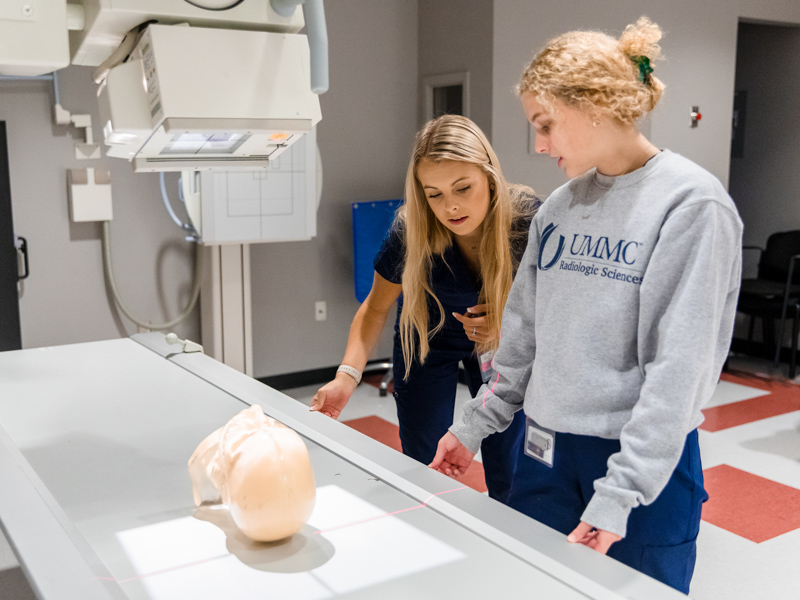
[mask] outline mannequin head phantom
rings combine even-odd
[[[265,415],[260,406],[254,405],[235,416],[222,428],[209,435],[197,448],[189,461],[195,504],[212,503],[223,503],[229,506],[233,520],[245,535],[257,541],[274,541],[293,535],[305,525],[314,507],[315,489],[313,474],[307,449],[303,441],[296,432]]]

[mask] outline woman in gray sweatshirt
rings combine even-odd
[[[507,504],[566,534],[569,542],[585,544],[687,593],[694,567],[704,489],[696,428],[703,420],[701,409],[711,396],[729,348],[740,280],[742,224],[732,201],[716,177],[680,155],[656,147],[637,131],[636,121],[656,105],[665,86],[652,74],[662,31],[643,17],[617,40],[598,32],[571,32],[551,40],[526,70],[517,88],[527,117],[536,132],[536,151],[550,155],[571,179],[548,198],[532,222],[528,245],[503,313],[500,345],[495,358],[496,377],[483,387],[465,410],[465,417],[441,439],[432,467],[457,478],[465,471],[484,436],[505,428],[517,410],[524,409],[528,425]]]

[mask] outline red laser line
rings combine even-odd
[[[174,571],[188,567],[194,566],[229,556],[232,554],[227,553],[225,554],[200,560],[182,565],[180,565],[162,570],[125,579],[118,580],[112,577],[95,577],[94,580],[101,580],[114,581],[120,584],[137,580]]]
[[[423,506],[427,504],[433,497],[453,492],[462,490],[463,489],[468,489],[466,488],[470,487],[465,485],[458,488],[457,488],[434,494],[430,496],[424,501]]]
[[[319,534],[371,521],[426,507],[428,502],[434,497],[468,488],[470,486],[463,486],[461,487],[434,494],[428,497],[422,504],[408,508],[372,517],[365,519],[344,524],[322,530],[315,531],[314,534]]]

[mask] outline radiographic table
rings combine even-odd
[[[41,599],[226,600],[266,598],[291,600],[464,598],[619,599],[665,600],[684,596],[656,581],[584,547],[568,544],[564,536],[322,415],[309,412],[308,407],[204,355],[176,353],[161,334],[151,333],[118,340],[0,353],[0,523],[34,591]],[[187,461],[199,442],[252,403],[261,405],[267,414],[299,432],[310,451],[317,489],[316,506],[306,528],[286,541],[257,545],[238,532],[225,507],[194,507]]]

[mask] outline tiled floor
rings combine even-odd
[[[700,430],[700,442],[707,488],[711,498],[705,506],[698,545],[698,562],[692,586],[692,596],[700,600],[723,598],[772,599],[800,599],[800,384],[775,379],[770,367],[751,362],[739,365],[732,361],[733,373],[725,374],[705,412],[707,419]]]
[[[706,486],[711,499],[705,504],[698,543],[698,559],[690,595],[697,600],[757,600],[800,599],[800,383],[787,381],[767,364],[756,361],[731,359],[731,372],[724,374],[704,412],[706,420],[699,430]],[[339,420],[398,449],[396,412],[391,394],[382,398],[375,387],[363,383],[356,391]],[[286,390],[288,395],[309,404],[318,385]],[[459,418],[468,394],[466,386],[458,386],[455,419]],[[471,486],[481,489],[480,481],[473,477]]]

